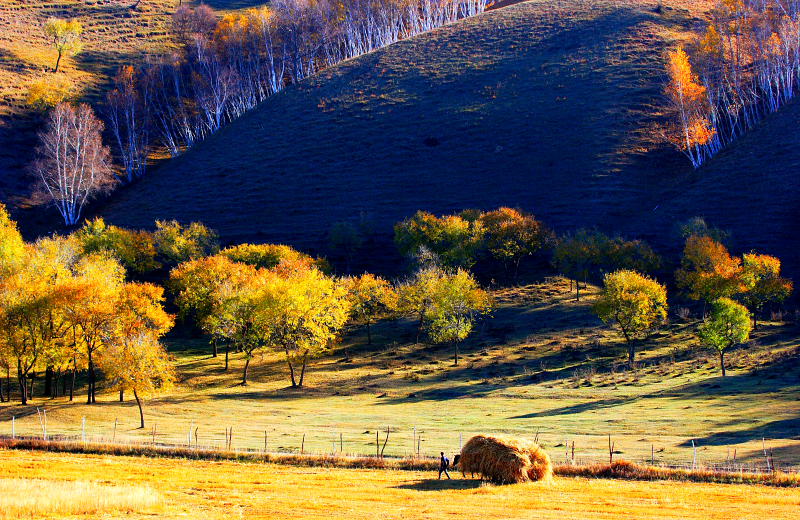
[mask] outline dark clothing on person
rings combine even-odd
[[[446,475],[448,479],[451,479],[450,474],[449,476],[448,470],[450,463],[449,459],[442,454],[440,458],[439,473],[438,478],[441,479],[442,472]]]

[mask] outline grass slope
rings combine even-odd
[[[122,192],[101,212],[114,222],[135,226],[150,226],[155,218],[202,219],[230,239],[255,239],[290,242],[305,247],[318,247],[333,222],[366,215],[380,235],[388,237],[392,223],[420,209],[442,212],[471,207],[492,208],[502,204],[524,206],[560,229],[597,225],[667,239],[674,219],[713,212],[713,201],[692,205],[653,226],[638,226],[640,220],[693,177],[680,156],[660,143],[653,127],[659,121],[664,52],[703,18],[706,2],[546,0],[526,2],[486,13],[347,62],[288,89],[177,160],[167,162],[132,189]]]
[[[633,520],[657,517],[661,519],[701,520],[770,518],[780,520],[792,518],[800,504],[800,498],[794,489],[780,489],[757,486],[656,482],[636,482],[559,477],[554,483],[532,483],[509,486],[482,485],[474,480],[435,481],[435,474],[402,471],[305,468],[255,464],[5,451],[0,453],[0,478],[41,478],[43,485],[61,486],[61,480],[75,481],[80,485],[89,482],[112,482],[116,485],[135,488],[156,483],[160,500],[157,506],[131,512],[106,512],[102,518],[172,518],[201,517],[209,520],[234,518],[265,519],[309,519],[339,517],[351,519],[420,519],[471,518],[480,510],[480,517],[488,520],[509,518],[510,512],[517,518],[540,518],[544,520],[624,518]],[[68,518],[97,518],[90,514]],[[63,518],[56,512],[47,518]],[[14,502],[13,494],[4,501]]]
[[[575,456],[582,461],[608,461],[607,434],[616,441],[617,459],[649,460],[654,446],[656,462],[687,464],[692,460],[691,439],[696,440],[699,463],[722,462],[736,450],[739,462],[763,464],[762,436],[780,468],[800,464],[797,401],[800,394],[799,342],[795,327],[770,322],[759,330],[752,345],[729,354],[730,375],[722,379],[714,355],[695,351],[694,322],[678,322],[647,344],[640,356],[640,368],[632,373],[621,367],[626,355],[618,335],[600,325],[589,309],[591,298],[575,303],[565,283],[554,286],[534,285],[497,294],[501,306],[479,334],[464,345],[462,363],[453,367],[451,350],[414,344],[414,324],[403,321],[385,322],[375,327],[375,345],[367,346],[363,330],[353,330],[331,354],[314,362],[307,376],[309,387],[299,391],[288,388],[287,370],[281,357],[269,355],[255,361],[248,387],[239,386],[242,358],[234,354],[230,372],[222,371],[222,358],[210,358],[205,340],[172,339],[170,346],[177,358],[181,384],[173,393],[145,403],[147,429],[138,431],[138,412],[132,399],[119,404],[115,392],[102,391],[97,405],[87,406],[81,393],[74,402],[36,398],[27,409],[13,403],[0,405],[0,434],[10,434],[9,418],[16,416],[17,435],[40,435],[36,406],[47,410],[49,436],[79,435],[83,416],[91,438],[112,438],[115,420],[119,420],[115,439],[149,441],[155,426],[157,442],[185,443],[190,426],[196,427],[200,446],[223,446],[226,428],[233,427],[233,448],[263,448],[265,431],[271,451],[299,451],[302,443],[306,452],[329,453],[334,450],[354,454],[375,454],[375,429],[392,427],[385,454],[405,456],[413,452],[415,427],[423,456],[458,451],[459,441],[477,433],[498,432],[531,438],[537,433],[556,463],[564,460],[565,442],[575,442]]]
[[[24,103],[30,83],[38,79],[52,77],[57,53],[45,36],[43,26],[49,17],[77,19],[83,26],[83,53],[63,59],[58,74],[71,80],[81,100],[96,104],[107,89],[111,78],[121,64],[136,63],[147,53],[162,52],[172,44],[168,32],[168,21],[177,4],[176,0],[143,0],[135,10],[130,8],[133,0],[0,0],[0,201],[26,208],[29,179],[23,170],[32,159],[35,136],[41,117]],[[40,210],[23,214],[29,220],[44,220]]]

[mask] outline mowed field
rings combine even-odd
[[[119,193],[100,212],[115,224],[149,228],[157,217],[204,221],[229,240],[284,241],[306,249],[323,250],[331,223],[344,220],[368,220],[380,245],[371,251],[372,268],[394,250],[389,242],[392,224],[420,209],[439,212],[510,205],[531,211],[561,232],[588,225],[647,239],[664,251],[675,251],[681,244],[675,233],[676,224],[697,215],[733,233],[735,248],[756,249],[781,256],[789,274],[797,273],[800,263],[796,208],[800,199],[794,175],[800,162],[795,131],[800,112],[796,104],[788,107],[701,170],[692,172],[686,160],[662,141],[658,128],[664,121],[665,53],[702,26],[710,2],[595,0],[534,0],[491,11],[341,64],[284,91],[178,159],[164,163],[137,185]]]
[[[388,321],[374,327],[375,344],[368,347],[363,329],[354,330],[328,355],[312,363],[303,389],[289,389],[288,373],[281,356],[267,355],[254,361],[247,387],[240,386],[243,358],[233,353],[230,371],[223,372],[223,357],[211,358],[205,339],[172,338],[169,345],[176,358],[181,381],[174,391],[145,403],[146,429],[138,429],[138,410],[130,395],[123,404],[112,390],[101,391],[98,404],[86,406],[82,388],[74,400],[35,398],[27,408],[14,403],[0,405],[0,434],[10,434],[12,414],[18,435],[40,436],[42,432],[37,407],[47,411],[49,437],[80,436],[83,417],[90,440],[149,442],[185,445],[191,428],[191,445],[223,447],[227,428],[233,428],[232,449],[267,449],[273,452],[375,454],[376,428],[383,446],[387,425],[391,430],[384,454],[434,456],[441,450],[456,454],[461,440],[479,433],[503,433],[533,439],[536,434],[556,462],[563,462],[574,441],[577,461],[608,461],[608,435],[615,444],[615,459],[690,465],[695,441],[698,464],[713,464],[736,458],[739,463],[764,465],[763,438],[779,467],[800,466],[800,417],[797,406],[800,389],[797,325],[773,322],[760,327],[750,345],[728,354],[729,376],[721,378],[715,355],[698,350],[694,332],[697,322],[677,320],[642,348],[639,368],[631,372],[624,367],[625,351],[618,335],[600,324],[590,311],[592,296],[576,304],[564,282],[551,285],[532,285],[496,294],[500,303],[495,318],[480,326],[477,334],[464,345],[460,364],[454,367],[451,349],[414,343],[415,324],[405,321]]]
[[[147,497],[146,501],[96,508],[92,513],[63,515],[55,506],[48,515],[3,516],[3,509],[19,500],[7,495],[0,498],[0,518],[115,518],[138,519],[150,518],[261,519],[317,519],[337,517],[351,519],[423,519],[474,518],[479,510],[481,519],[533,518],[546,520],[623,518],[633,520],[644,519],[719,520],[738,519],[793,519],[800,504],[798,490],[757,486],[558,478],[554,481],[503,486],[486,485],[474,480],[462,480],[460,474],[451,481],[436,481],[436,474],[404,471],[303,468],[262,464],[43,453],[19,451],[0,451],[0,484],[12,478],[43,479],[30,483],[29,487],[58,488],[73,483],[74,496],[81,495],[82,483],[91,483],[90,494],[115,492]],[[89,510],[92,500],[84,498]],[[153,494],[157,502],[149,503]]]

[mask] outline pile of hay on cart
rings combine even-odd
[[[548,480],[552,478],[553,470],[551,460],[541,447],[532,442],[515,439],[478,435],[470,439],[463,447],[456,463],[462,474],[479,475],[482,479],[501,484]]]

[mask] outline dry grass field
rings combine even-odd
[[[698,349],[693,334],[696,323],[677,320],[642,349],[639,368],[632,373],[623,367],[625,352],[618,335],[600,324],[590,311],[591,297],[575,303],[564,281],[548,285],[534,285],[499,292],[500,309],[463,348],[464,359],[454,367],[450,349],[414,344],[414,325],[404,321],[382,323],[375,327],[375,344],[368,348],[363,330],[348,334],[346,342],[311,366],[306,389],[289,389],[285,365],[280,357],[271,355],[255,360],[248,387],[239,386],[243,359],[233,354],[230,372],[222,371],[222,358],[211,359],[205,339],[172,338],[169,345],[177,360],[181,383],[174,392],[145,403],[147,427],[139,431],[135,401],[118,402],[115,392],[100,392],[98,405],[87,406],[80,391],[74,403],[37,397],[27,409],[15,403],[0,405],[0,434],[10,434],[10,416],[15,415],[17,435],[42,435],[36,407],[47,409],[49,436],[80,435],[83,417],[90,438],[151,442],[154,426],[156,443],[186,443],[190,426],[201,446],[224,446],[226,428],[233,427],[233,448],[263,449],[266,431],[269,450],[294,452],[375,454],[375,430],[392,427],[385,454],[401,456],[415,452],[415,426],[422,455],[457,452],[460,439],[479,433],[503,433],[533,438],[537,433],[556,464],[565,461],[565,443],[574,443],[578,461],[608,461],[608,434],[616,443],[615,459],[650,460],[652,448],[657,463],[691,463],[693,439],[698,447],[698,464],[719,463],[736,454],[739,462],[763,464],[762,436],[780,468],[800,464],[797,403],[800,392],[799,342],[794,324],[766,323],[756,332],[752,345],[729,354],[729,376],[721,378],[715,357]]]
[[[546,520],[623,518],[633,520],[653,518],[691,520],[763,519],[786,520],[793,518],[800,504],[798,490],[757,486],[558,478],[552,483],[533,483],[504,486],[493,486],[455,476],[453,481],[435,481],[435,474],[405,471],[304,468],[263,464],[44,453],[19,451],[0,451],[0,479],[48,479],[56,488],[69,481],[91,486],[111,484],[136,489],[157,485],[159,501],[155,507],[138,509],[128,512],[107,511],[100,514],[68,515],[55,511],[49,515],[32,515],[27,518],[70,519],[84,518],[169,519],[185,518],[226,519],[317,519],[337,517],[351,519],[421,519],[472,518],[478,510],[482,519],[533,518]],[[3,505],[15,502],[14,494],[1,499]]]

